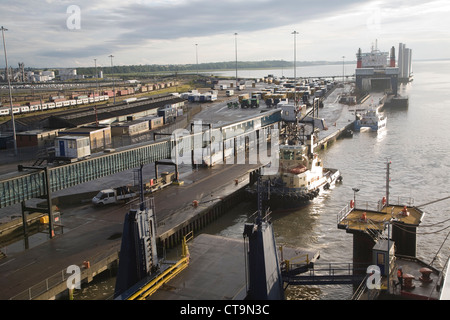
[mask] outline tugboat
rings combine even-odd
[[[324,168],[323,162],[314,151],[314,140],[317,139],[316,124],[318,123],[316,118],[305,115],[301,116],[301,109],[295,107],[291,105],[285,105],[281,108],[294,108],[299,116],[297,116],[295,121],[290,121],[285,118],[283,119],[284,127],[282,130],[284,133],[284,138],[279,147],[279,171],[275,174],[262,176],[262,181],[266,191],[265,204],[270,207],[272,211],[282,211],[295,209],[306,205],[320,194],[321,191],[329,189],[337,182],[342,182],[342,177],[338,169]],[[313,127],[311,135],[305,135],[305,126],[300,123],[311,122]],[[249,193],[256,197],[256,191],[254,187],[250,187]],[[286,113],[283,109],[282,116]]]

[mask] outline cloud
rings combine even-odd
[[[301,32],[299,40],[301,60],[324,60],[343,55],[350,56],[360,47],[369,46],[376,38],[389,44],[387,50],[398,42],[423,43],[437,25],[433,37],[437,40],[448,38],[448,21],[449,5],[443,0],[426,1],[418,0],[367,1],[353,0],[338,1],[332,0],[320,1],[288,0],[279,1],[269,0],[249,0],[245,1],[227,0],[215,2],[203,0],[136,0],[132,1],[68,0],[4,0],[0,16],[0,20],[9,30],[7,34],[7,46],[12,60],[23,61],[30,66],[69,66],[76,60],[91,66],[94,57],[106,66],[109,62],[107,55],[115,54],[118,64],[137,64],[152,61],[156,63],[189,63],[193,61],[195,53],[194,43],[199,43],[201,62],[234,60],[234,33],[238,32],[239,58],[249,60],[280,59],[292,59],[292,30]],[[80,29],[67,28],[70,15],[66,9],[73,4],[80,8]],[[447,50],[441,50],[442,54],[450,54]],[[443,40],[442,44],[448,44],[448,40]]]

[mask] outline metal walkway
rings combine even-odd
[[[0,181],[0,208],[2,208],[35,198],[44,197],[47,193],[47,182],[46,170],[48,173],[50,191],[53,192],[107,176],[115,174],[122,171],[128,170],[160,160],[165,159],[170,159],[172,150],[176,143],[169,138],[159,142],[115,152],[110,154],[103,154],[99,156],[84,160],[56,167],[48,167],[47,170],[41,169],[31,170],[13,177]],[[280,109],[259,114],[259,115],[252,118],[234,124],[230,124],[215,129],[227,133],[223,135],[223,139],[233,139],[230,130],[237,128],[242,128],[242,130],[237,130],[240,134],[247,135],[274,124],[281,120],[281,114]],[[186,151],[186,146],[189,146],[192,150],[197,146],[192,143],[184,143],[188,140],[193,139],[193,135],[176,138],[179,145]]]
[[[289,285],[326,285],[349,284],[359,283],[366,277],[366,273],[356,274],[352,263],[345,263],[341,264],[337,263],[338,264],[315,264],[312,268],[297,270],[293,272],[282,272],[284,282]],[[363,270],[365,273],[366,269]]]

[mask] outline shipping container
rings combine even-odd
[[[176,117],[176,110],[172,109],[174,108],[168,107],[170,108],[162,108],[158,110],[158,116],[163,117],[164,124],[166,124],[170,123],[174,121]]]
[[[71,160],[71,161],[83,159],[88,157],[91,155],[90,146],[90,138],[82,136],[62,136],[55,139],[55,157],[57,158]]]

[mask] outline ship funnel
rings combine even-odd
[[[393,45],[390,52],[390,67],[395,67],[395,48]]]
[[[361,48],[359,48],[356,57],[357,55],[357,68],[362,68],[362,57]]]

